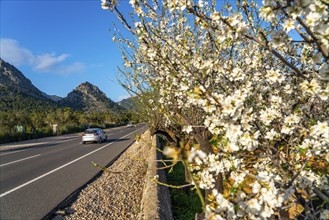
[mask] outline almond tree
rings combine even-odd
[[[329,188],[328,180],[329,150],[329,105],[328,101],[329,91],[329,16],[328,2],[324,0],[284,0],[272,1],[264,0],[260,5],[253,1],[240,0],[233,4],[202,0],[166,0],[160,1],[130,0],[134,12],[130,19],[123,16],[116,1],[102,0],[102,7],[115,13],[124,26],[133,36],[126,38],[120,34],[113,39],[121,45],[126,67],[123,71],[129,83],[128,88],[139,93],[148,90],[158,91],[156,100],[149,100],[150,110],[162,115],[161,124],[154,127],[155,132],[164,133],[172,143],[164,152],[175,160],[183,162],[187,168],[188,177],[199,193],[204,207],[204,218],[210,219],[269,218],[275,215],[282,219],[288,213],[290,218],[302,217],[309,218],[328,218]],[[321,200],[323,204],[315,206],[313,202],[316,198]],[[205,198],[201,197],[200,189],[205,190]]]

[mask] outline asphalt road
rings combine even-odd
[[[140,134],[146,130],[145,126],[139,125],[136,127],[122,127],[106,130],[108,139],[107,141],[100,144],[95,143],[81,144],[79,135],[63,136],[47,139],[41,139],[30,144],[22,144],[20,148],[3,150],[0,149],[0,220],[37,219],[41,219],[45,216],[73,192],[82,186],[95,176],[100,170],[96,167],[92,165],[92,161],[101,166],[105,166],[115,159],[119,155],[134,141],[136,133]]]

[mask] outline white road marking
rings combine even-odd
[[[0,167],[2,167],[12,164],[26,160],[40,156],[42,154],[37,154],[39,155],[36,155],[29,157],[14,161],[4,164],[0,165]]]
[[[0,152],[0,156],[4,156],[16,153],[26,151],[26,149],[24,150],[18,150],[13,152],[3,153]]]
[[[0,193],[0,198],[1,198],[11,193],[28,185],[36,181],[53,173],[65,167],[90,155],[105,148],[114,143],[118,141],[122,138],[126,137],[142,129],[142,128],[139,129],[134,131],[126,135],[125,135],[110,143],[105,145],[104,146],[86,154],[76,159],[61,166],[42,175],[25,183],[10,190],[1,194]]]

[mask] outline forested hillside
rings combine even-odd
[[[17,91],[9,91],[3,88],[0,88],[0,111],[4,112],[11,111],[24,111],[28,112],[35,111],[47,111],[51,109],[57,108],[60,106],[55,102],[50,100],[46,100],[38,99],[34,97],[21,93]]]
[[[108,127],[125,124],[131,121],[138,121],[137,117],[133,116],[131,112],[122,107],[107,97],[98,87],[87,82],[81,84],[64,98],[56,97],[56,101],[50,96],[41,91],[32,84],[30,80],[25,77],[23,73],[10,64],[1,59],[0,62],[0,143],[35,138],[54,134],[53,126],[57,124],[58,130],[57,134],[61,134],[80,131],[92,126],[107,128]]]

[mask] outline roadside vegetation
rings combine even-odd
[[[202,205],[199,199],[197,194],[193,188],[193,186],[189,184],[189,180],[186,179],[185,167],[183,163],[179,162],[175,164],[171,162],[167,163],[165,161],[171,160],[164,155],[163,162],[163,166],[169,167],[165,169],[167,182],[166,185],[171,186],[178,186],[177,188],[173,187],[169,187],[173,217],[176,220],[195,220],[195,214],[202,212]],[[159,138],[161,143],[159,151],[163,151],[164,146],[168,145],[167,141],[160,136]],[[180,188],[179,186],[185,186],[187,187]]]
[[[173,217],[176,220],[195,220],[195,214],[202,212],[201,203],[197,195],[191,187],[187,187],[183,189],[169,188],[170,192]],[[185,171],[183,163],[178,163],[171,169],[167,169],[167,181],[169,185],[179,186],[187,184],[185,177]]]
[[[138,122],[139,120],[132,111],[112,112],[90,112],[75,111],[70,108],[61,108],[51,103],[33,99],[32,97],[28,97],[14,96],[10,98],[2,96],[0,102],[0,144],[3,143],[32,139],[48,136],[71,133],[82,131],[90,127],[96,127],[107,128],[122,125],[132,121]],[[54,130],[54,125],[57,125],[58,131]]]
[[[112,38],[122,50],[124,62],[120,72],[126,80],[122,82],[123,86],[138,98],[143,107],[143,116],[148,122],[152,134],[160,134],[166,138],[168,143],[163,153],[172,159],[173,165],[177,162],[184,164],[188,181],[198,193],[202,211],[196,215],[196,219],[329,219],[329,150],[329,23],[328,0],[301,0],[259,1],[171,0],[155,1],[131,0],[131,12],[121,11],[120,1],[102,0],[102,8],[116,15],[123,25],[117,27],[118,33]]]

